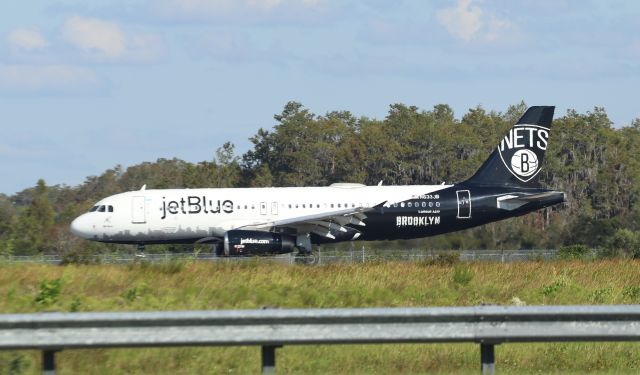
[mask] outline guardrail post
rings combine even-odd
[[[282,346],[262,346],[262,374],[276,374],[276,357],[275,352],[277,348]]]
[[[55,375],[55,351],[51,350],[47,350],[43,351],[42,363],[43,369],[43,375]]]
[[[495,372],[495,345],[490,343],[480,343],[481,355],[481,371],[483,375],[493,375]]]

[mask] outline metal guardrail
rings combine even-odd
[[[348,263],[361,263],[390,260],[399,261],[426,261],[435,259],[442,254],[457,255],[461,261],[515,262],[536,259],[551,260],[557,256],[557,251],[553,249],[521,250],[466,250],[462,251],[446,250],[441,251],[417,249],[393,250],[373,250],[364,248],[344,251],[322,249],[314,253],[314,263],[323,264]],[[253,260],[264,260],[291,264],[296,263],[296,255],[292,253],[274,256],[262,257],[218,257],[210,253],[202,252],[198,253],[162,253],[124,254],[120,253],[88,255],[78,259],[85,262],[104,264],[122,264],[142,261],[149,262],[159,262],[187,260],[192,261],[212,261],[239,262]],[[9,263],[35,263],[60,264],[66,259],[62,256],[56,255],[37,255],[33,256],[6,256],[0,257],[0,262]]]
[[[305,309],[287,309],[165,312],[77,313],[0,314],[0,350],[38,349],[43,351],[43,370],[45,374],[55,374],[55,352],[63,349],[90,348],[186,346],[204,345],[217,346],[257,345],[262,347],[262,373],[275,373],[276,348],[286,345],[323,344],[471,342],[480,344],[482,374],[493,374],[495,369],[494,345],[509,342],[611,341],[640,341],[640,305],[619,306],[543,306],[507,307],[495,306],[424,308]]]

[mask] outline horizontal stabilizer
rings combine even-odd
[[[526,195],[518,195],[512,194],[499,197],[496,198],[498,208],[511,211],[519,208],[529,203],[534,202],[542,202],[551,200],[561,202],[565,200],[565,193],[556,191],[543,192],[545,193]]]

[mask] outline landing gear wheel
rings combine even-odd
[[[315,265],[318,264],[319,259],[316,252],[300,252],[295,255],[294,262],[297,264],[311,265]]]
[[[224,255],[224,248],[222,243],[216,243],[212,244],[212,253],[217,257],[223,257]]]
[[[144,252],[145,248],[145,244],[144,243],[141,243],[137,244],[137,252],[134,256],[138,259],[142,259],[146,257],[145,253]]]

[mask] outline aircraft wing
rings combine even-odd
[[[310,232],[326,238],[335,239],[335,237],[332,233],[342,232],[344,233],[349,232],[345,225],[351,225],[364,227],[366,225],[363,221],[367,217],[365,213],[374,210],[379,207],[383,207],[386,201],[372,207],[364,207],[364,206],[348,208],[315,214],[287,218],[279,220],[274,220],[251,223],[235,229],[270,230],[275,227],[285,227],[297,229],[299,231]]]

